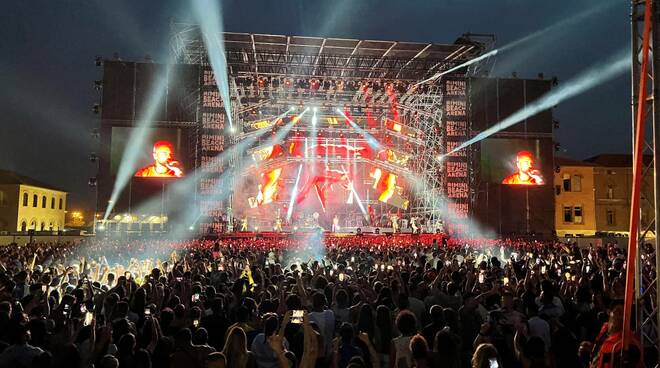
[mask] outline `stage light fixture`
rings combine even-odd
[[[103,61],[101,56],[96,56],[95,59],[95,64],[98,68],[99,67],[103,65]]]
[[[555,129],[559,129],[560,127],[560,122],[557,120],[553,120],[553,126]]]
[[[99,225],[97,229],[100,231],[104,231],[106,229],[105,225],[101,224],[102,225]]]
[[[189,226],[189,230],[192,231],[194,230],[194,226]]]
[[[316,112],[318,111],[318,107],[313,107],[313,112],[317,113]]]
[[[93,113],[95,114],[99,114],[100,112],[100,105],[98,104],[94,104],[92,108]]]
[[[88,181],[88,186],[92,188],[96,187],[97,185],[97,178],[95,177],[90,177]]]
[[[293,104],[291,107],[290,105],[290,110],[295,112],[296,110],[296,108]]]
[[[94,163],[97,162],[98,158],[99,157],[95,154],[97,153],[91,153],[89,157],[90,162]]]
[[[96,90],[100,90],[101,89],[103,85],[103,81],[101,80],[95,80],[94,82],[94,86]]]

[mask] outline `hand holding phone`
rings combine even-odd
[[[293,310],[292,315],[290,322],[294,324],[302,324],[303,322],[304,310]]]

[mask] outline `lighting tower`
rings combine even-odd
[[[640,184],[633,188],[631,211],[630,236],[628,259],[628,265],[635,264],[634,272],[628,272],[628,287],[625,304],[628,312],[624,316],[624,322],[636,321],[635,333],[641,340],[648,366],[658,367],[659,336],[658,323],[660,316],[658,293],[660,282],[656,273],[642,272],[646,268],[660,269],[660,259],[657,255],[659,249],[657,241],[660,225],[656,220],[660,220],[660,207],[657,202],[660,195],[660,175],[658,177],[660,146],[660,103],[655,98],[655,93],[660,89],[660,82],[655,76],[657,70],[660,74],[660,46],[656,40],[660,39],[660,21],[659,12],[660,0],[631,0],[632,90],[633,170],[634,179]],[[640,196],[642,183],[650,183],[653,189],[652,195]],[[630,335],[629,331],[624,331],[624,340]],[[650,233],[655,233],[655,239],[649,239]],[[651,134],[644,137],[644,132],[651,131]],[[655,353],[656,357],[648,357],[649,353]],[[649,247],[655,250],[649,253]],[[638,160],[640,164],[634,169]],[[648,155],[651,159],[644,160]]]

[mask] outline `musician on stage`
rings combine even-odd
[[[248,218],[245,214],[241,221],[241,232],[245,232],[248,231]]]
[[[339,229],[339,219],[337,215],[336,214],[333,218],[332,227],[332,232],[337,232]]]

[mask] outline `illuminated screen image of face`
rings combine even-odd
[[[178,128],[149,128],[142,145],[138,148],[137,164],[135,164],[136,170],[133,175],[137,178],[184,178],[186,173],[187,141],[184,136],[185,130]],[[135,132],[135,128],[127,127],[112,127],[110,170],[112,175],[116,174],[128,148],[131,135]]]
[[[486,139],[481,144],[481,172],[482,178],[492,183],[507,185],[517,185],[538,186],[546,184],[544,176],[541,171],[540,145],[539,140],[533,139],[529,140],[521,139]]]
[[[154,143],[152,154],[154,162],[138,170],[134,176],[139,177],[183,177],[184,173],[180,163],[174,159],[174,150],[173,146],[169,141],[159,140]]]

